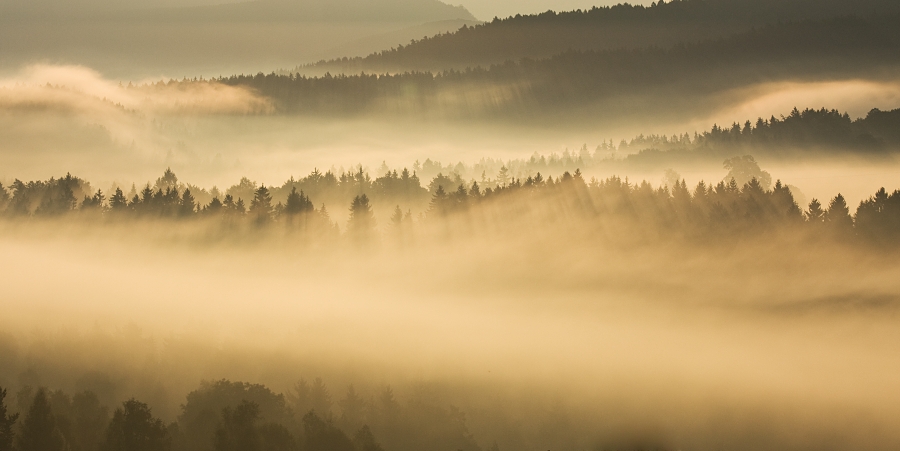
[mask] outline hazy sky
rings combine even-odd
[[[594,6],[605,6],[624,2],[624,0],[462,0],[445,0],[445,3],[461,4],[481,20],[489,20],[495,17],[506,17],[511,15],[543,12],[549,9],[560,11],[580,9],[588,9]],[[649,4],[652,0],[627,1],[632,4]]]

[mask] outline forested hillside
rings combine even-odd
[[[588,51],[669,47],[674,44],[687,44],[709,39],[719,39],[769,25],[807,20],[821,20],[852,15],[864,18],[900,14],[900,4],[887,0],[866,0],[860,1],[838,0],[819,1],[793,0],[780,1],[772,0],[675,0],[667,3],[660,2],[648,7],[626,4],[581,10],[499,18],[479,26],[465,27],[455,32],[422,39],[361,58],[341,58],[295,68],[301,74],[320,75],[328,71],[332,73],[438,71],[490,65],[523,58],[544,58],[568,51]]]
[[[409,72],[393,75],[364,74],[315,77],[269,74],[231,76],[198,83],[220,83],[251,88],[271,99],[280,113],[358,116],[371,113],[387,113],[420,117],[495,120],[591,121],[638,112],[644,115],[684,113],[723,92],[751,85],[783,80],[804,81],[886,77],[900,65],[900,28],[895,26],[900,16],[884,16],[868,19],[850,17],[817,21],[792,22],[764,27],[728,38],[670,47],[638,50],[570,51],[545,59],[528,59],[461,71]]]

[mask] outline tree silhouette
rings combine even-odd
[[[14,433],[13,427],[18,418],[18,414],[9,414],[5,401],[7,390],[4,388],[0,387],[0,451],[13,451]],[[0,185],[0,190],[2,190],[2,185]]]
[[[171,447],[167,430],[162,421],[152,416],[151,409],[144,403],[132,399],[123,403],[123,406],[115,411],[109,425],[105,440],[101,446],[101,451],[168,451]]]
[[[740,186],[749,183],[755,178],[762,189],[769,189],[772,182],[771,175],[767,172],[760,169],[759,165],[751,155],[742,156],[730,158],[724,161],[723,165],[725,169],[729,171],[724,180],[734,180]]]
[[[808,209],[805,215],[808,222],[818,224],[824,222],[825,212],[820,203],[817,199],[813,198],[809,204]]]
[[[304,440],[303,447],[304,451],[356,451],[353,442],[349,439],[345,433],[333,425],[330,420],[324,420],[313,410],[304,415],[302,419]]]
[[[20,431],[16,439],[17,451],[65,451],[67,447],[64,437],[58,427],[45,391],[42,387],[37,392],[27,413],[22,422]]]
[[[352,384],[348,386],[347,393],[343,399],[338,402],[341,409],[341,414],[340,423],[345,430],[357,430],[361,425],[363,418],[365,403],[364,399],[357,393]]]
[[[124,194],[121,189],[117,187],[114,194],[109,200],[109,206],[112,211],[118,212],[125,211],[128,206],[128,202]]]
[[[190,189],[185,189],[182,195],[179,207],[179,215],[184,217],[191,216],[195,211],[196,207],[195,198],[191,193]]]
[[[256,451],[261,449],[261,440],[256,425],[260,418],[259,413],[259,406],[255,403],[244,400],[236,408],[226,407],[222,412],[222,419],[216,429],[214,443],[214,451]]]
[[[355,446],[357,451],[384,451],[381,446],[376,440],[368,425],[364,425],[356,432],[353,438],[353,443]]]
[[[261,185],[254,193],[249,212],[257,224],[264,224],[270,221],[273,209],[271,195],[265,185]]]
[[[376,224],[373,212],[367,196],[363,194],[354,197],[350,207],[350,216],[348,222],[348,232],[357,237],[369,237],[374,230]]]

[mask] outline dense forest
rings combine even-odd
[[[429,37],[361,58],[341,58],[295,68],[294,72],[305,74],[377,72],[436,71],[490,65],[523,58],[544,58],[569,51],[589,51],[661,47],[722,38],[772,24],[808,20],[818,20],[851,15],[862,17],[900,13],[900,6],[895,2],[883,0],[850,1],[840,0],[820,1],[677,0],[668,2],[661,1],[650,6],[624,4],[565,12],[548,11],[542,14],[497,18],[480,26],[464,27],[456,32]]]
[[[781,80],[825,80],[861,77],[877,77],[896,67],[900,43],[896,14],[867,19],[850,17],[769,25],[726,38],[689,44],[631,50],[584,51],[572,50],[543,59],[510,60],[489,66],[437,72],[407,72],[392,74],[325,75],[320,77],[270,74],[239,75],[208,80],[185,80],[158,83],[187,87],[195,83],[219,83],[250,88],[273,101],[277,112],[289,114],[315,114],[361,116],[375,112],[469,120],[499,120],[541,118],[548,121],[573,115],[594,121],[634,111],[666,111],[679,103],[659,102],[661,98],[670,99],[676,91],[679,99],[707,96],[750,85]],[[157,85],[141,85],[133,89],[152,89]]]
[[[555,179],[538,173],[523,179],[510,176],[505,165],[487,187],[438,174],[425,189],[407,169],[399,177],[394,170],[372,181],[363,171],[339,179],[317,171],[299,180],[289,180],[277,189],[286,195],[284,202],[273,202],[272,191],[264,185],[247,192],[249,200],[229,194],[213,196],[209,202],[199,203],[190,190],[170,170],[129,199],[119,187],[109,198],[101,190],[91,193],[88,183],[72,175],[43,181],[13,182],[8,190],[0,186],[0,211],[5,218],[54,217],[76,214],[95,220],[212,220],[226,231],[279,227],[306,235],[315,241],[336,239],[343,228],[345,236],[366,241],[377,239],[378,226],[369,196],[389,202],[396,199],[427,200],[427,208],[416,217],[393,202],[380,208],[394,208],[389,224],[379,227],[390,236],[403,238],[440,229],[448,236],[486,233],[512,224],[532,226],[594,225],[613,239],[683,239],[707,241],[711,238],[802,230],[839,235],[842,239],[858,238],[876,242],[893,242],[900,238],[900,191],[889,192],[882,188],[853,211],[841,194],[824,203],[814,199],[802,209],[795,201],[790,189],[779,180],[772,186],[771,176],[760,168],[752,156],[732,157],[723,163],[729,174],[719,183],[699,182],[694,188],[677,179],[669,186],[652,187],[648,182],[632,183],[619,177],[585,180],[580,171],[566,172]],[[323,196],[353,195],[345,227],[332,221],[324,204],[318,210],[303,186]]]
[[[351,384],[344,395],[335,400],[320,377],[309,382],[301,378],[286,395],[277,393],[262,385],[223,380],[206,382],[187,395],[176,422],[166,424],[155,416],[147,404],[133,398],[115,406],[106,405],[94,391],[84,391],[73,394],[25,385],[13,395],[0,386],[0,451],[269,451],[370,451],[423,449],[481,451],[466,427],[465,415],[452,405],[438,405],[419,399],[401,403],[389,386],[370,396],[356,391]]]

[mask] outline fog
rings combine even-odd
[[[390,383],[402,403],[423,390],[466,411],[467,424],[480,446],[523,449],[648,446],[688,449],[757,449],[764,446],[786,449],[894,448],[900,439],[890,425],[897,411],[897,270],[895,256],[826,240],[813,244],[778,235],[739,240],[725,246],[660,243],[622,246],[626,234],[597,233],[580,225],[528,221],[527,229],[509,228],[516,222],[497,219],[492,231],[432,235],[422,228],[413,247],[397,247],[388,232],[368,251],[333,243],[317,250],[282,238],[202,244],[183,226],[94,226],[52,221],[5,225],[0,243],[3,249],[5,357],[0,385],[40,384],[72,391],[102,387],[103,395],[115,400],[136,395],[168,421],[174,420],[183,396],[203,381],[223,378],[258,382],[285,393],[298,378],[323,376],[337,399],[348,383],[369,394]]]
[[[0,421],[0,451],[267,451],[890,450],[899,449],[900,362],[900,101],[895,4],[882,0],[851,4],[847,0],[762,2],[684,0],[604,9],[562,0],[440,2],[435,0],[190,2],[96,0],[27,2],[0,0]],[[585,11],[527,16],[537,11],[578,9]]]
[[[636,116],[660,113],[641,110],[584,125],[574,118],[571,125],[517,125],[512,123],[453,121],[373,114],[350,117],[323,117],[277,114],[273,101],[248,88],[212,83],[173,83],[150,79],[119,82],[84,66],[33,65],[22,68],[14,75],[0,80],[0,126],[5,138],[0,144],[0,181],[7,185],[14,179],[43,179],[69,172],[87,179],[99,187],[141,185],[157,177],[168,166],[184,179],[205,188],[230,186],[243,177],[270,185],[307,174],[316,168],[337,173],[361,165],[376,177],[383,163],[397,171],[428,159],[452,166],[458,163],[470,166],[485,158],[501,162],[569,151],[576,154],[585,144],[592,152],[600,143],[628,141],[637,136],[689,134],[761,117],[783,116],[795,107],[832,107],[857,119],[873,108],[889,110],[900,103],[900,88],[895,81],[853,80],[826,82],[778,82],[732,90],[711,96],[692,110],[648,123],[634,120]],[[818,196],[855,193],[848,199],[858,202],[882,186],[897,186],[893,163],[860,159],[849,149],[843,154],[809,160],[757,157],[774,175]],[[601,165],[581,168],[588,177],[628,176],[657,183],[666,167]],[[721,159],[715,157],[698,166],[693,160],[669,165],[692,183],[721,179]],[[643,148],[620,149],[615,155],[620,158]],[[477,179],[480,173],[461,174],[467,179]]]

